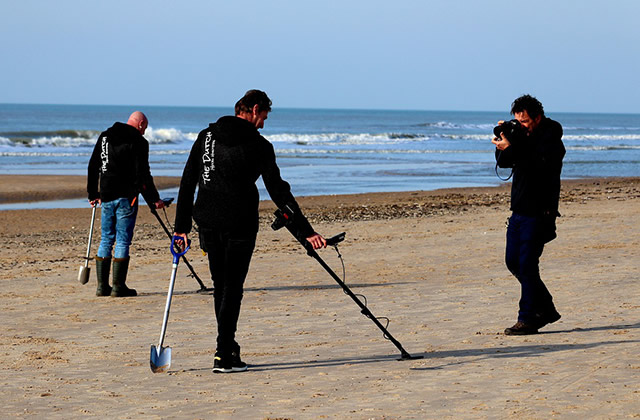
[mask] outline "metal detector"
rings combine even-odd
[[[342,288],[344,292],[352,298],[360,308],[362,313],[374,323],[383,333],[385,338],[391,341],[401,353],[401,358],[397,360],[421,359],[424,356],[412,356],[403,348],[400,342],[396,340],[375,316],[371,312],[365,304],[350,289],[321,258],[313,248],[313,246],[304,238],[299,236],[295,224],[295,214],[289,206],[284,206],[284,209],[279,209],[274,213],[276,218],[271,226],[274,231],[284,227],[301,243],[306,250],[308,255],[317,260],[320,264]],[[334,246],[345,239],[345,234],[344,232],[326,240],[328,245]]]
[[[198,293],[208,293],[213,291],[213,288],[206,288],[202,281],[199,277],[195,272],[193,268],[184,255],[181,255],[182,260],[189,269],[192,275],[196,280],[200,286]],[[151,212],[156,218],[169,238],[172,239],[173,237],[172,233],[168,229],[160,217],[157,211],[152,203],[148,203]],[[173,198],[166,198],[161,200],[164,202],[165,207],[169,207],[172,202],[173,202]]]

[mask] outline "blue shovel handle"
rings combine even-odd
[[[170,249],[173,256],[173,264],[178,264],[179,258],[185,254],[186,254],[189,249],[190,249],[191,241],[192,240],[188,240],[185,249],[180,252],[179,253],[176,249],[175,242],[177,240],[183,240],[183,238],[179,236],[175,235],[172,237]]]

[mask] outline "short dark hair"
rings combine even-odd
[[[265,92],[255,89],[253,89],[246,92],[244,96],[235,104],[235,114],[238,115],[244,112],[252,112],[253,106],[258,105],[259,112],[265,111],[270,112],[271,110],[272,101],[269,98]]]
[[[529,116],[533,119],[537,118],[539,116],[544,116],[544,109],[542,104],[534,97],[530,95],[526,94],[521,96],[515,100],[512,104],[511,109],[511,114],[519,113],[526,110]]]

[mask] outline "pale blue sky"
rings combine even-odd
[[[249,88],[266,89],[276,107],[507,111],[512,100],[524,92],[537,96],[549,111],[640,113],[640,24],[640,0],[605,1],[537,0],[528,1],[378,0],[307,1],[271,0],[90,1],[84,0],[0,0],[0,58],[0,102],[26,103],[230,106]]]

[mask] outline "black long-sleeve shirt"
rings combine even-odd
[[[149,144],[136,128],[127,124],[116,122],[112,127],[101,133],[94,148],[88,167],[87,191],[89,200],[100,198],[104,203],[120,198],[127,198],[131,200],[141,192],[147,203],[155,203],[160,199],[151,174],[148,160],[149,150]]]
[[[511,192],[511,211],[528,216],[536,216],[549,215],[555,217],[558,213],[558,209],[560,190],[560,178],[562,167],[562,161],[566,151],[561,139],[563,134],[562,126],[556,121],[543,117],[540,123],[530,134],[523,138],[517,139],[508,147],[502,151],[496,149],[496,158],[498,165],[502,168],[513,168],[513,180]]]
[[[200,228],[227,231],[258,232],[259,194],[255,182],[261,175],[271,198],[280,209],[287,204],[295,213],[299,232],[304,238],[314,234],[312,227],[304,216],[290,191],[290,185],[281,178],[272,144],[261,135],[253,124],[241,118],[226,115],[200,132],[192,148],[183,172],[178,198],[175,225],[175,231],[181,233],[190,233],[192,216]],[[195,205],[193,201],[196,187],[198,187],[198,193]]]

